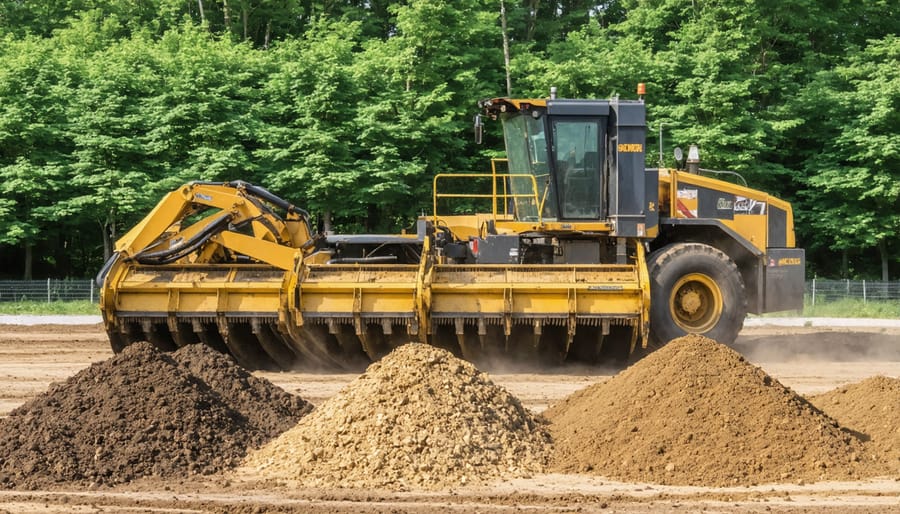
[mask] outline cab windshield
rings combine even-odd
[[[550,176],[547,152],[547,143],[543,118],[536,118],[519,114],[509,114],[502,117],[509,170],[510,175],[534,176],[538,190],[535,200],[531,179],[513,177],[508,181],[517,220],[537,220],[540,203],[544,204],[543,218],[548,221],[557,219],[556,203],[547,190],[550,185]]]

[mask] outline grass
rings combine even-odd
[[[802,315],[808,317],[868,318],[900,318],[900,301],[871,301],[865,302],[861,299],[846,299],[824,302],[818,301],[814,307],[807,297]]]
[[[869,301],[865,302],[861,299],[844,299],[824,301],[818,300],[814,307],[811,303],[808,295],[805,299],[802,312],[794,311],[767,313],[757,316],[765,318],[796,317],[819,317],[854,318],[900,319],[900,301]]]
[[[100,311],[98,305],[87,300],[79,301],[65,301],[43,302],[38,301],[0,302],[0,314],[11,315],[99,315]]]

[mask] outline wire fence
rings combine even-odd
[[[866,303],[870,301],[900,301],[900,281],[837,280],[814,279],[806,283],[806,297],[812,305],[846,299],[854,299],[861,300]]]
[[[47,280],[0,280],[0,302],[22,302],[26,301],[39,302],[80,301],[87,300],[93,302],[99,302],[98,289],[93,280],[45,279]]]
[[[58,301],[88,301],[97,302],[99,297],[98,289],[93,280],[46,279],[25,281],[21,280],[0,280],[0,302],[25,301],[53,302]],[[806,301],[813,305],[848,299],[857,299],[865,302],[892,301],[900,301],[900,281],[834,280],[814,279],[806,282]]]

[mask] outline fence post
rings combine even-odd
[[[47,303],[49,303],[51,302],[50,283],[51,278],[48,278],[47,281]]]
[[[812,281],[812,305],[814,308],[816,301],[816,278],[814,277]]]
[[[93,283],[90,281],[88,281],[89,288],[90,292],[90,302],[93,303],[94,296]]]
[[[866,285],[866,282],[864,278],[862,282],[862,287],[864,304],[868,303],[867,302]]]

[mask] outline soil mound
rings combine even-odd
[[[891,473],[896,476],[900,473],[900,379],[881,376],[875,376],[857,383],[844,386],[820,395],[813,396],[809,399],[811,403],[838,421],[842,426],[862,434],[867,449],[887,462]]]
[[[270,438],[267,433],[275,423],[257,427],[241,409],[250,404],[226,400],[233,391],[208,385],[201,377],[191,373],[190,367],[203,367],[207,377],[240,375],[232,362],[201,355],[198,350],[186,351],[180,357],[185,366],[146,343],[132,345],[116,356],[93,365],[14,410],[0,424],[0,484],[6,487],[37,488],[65,482],[122,483],[146,476],[164,477],[216,473],[238,464],[250,446],[259,446]],[[264,388],[247,390],[252,395]]]
[[[181,348],[172,354],[173,359],[186,368],[190,374],[204,382],[220,399],[226,405],[246,418],[250,425],[260,430],[267,440],[275,437],[294,426],[300,418],[312,410],[312,405],[296,395],[290,394],[267,380],[253,376],[248,371],[236,364],[232,358],[203,344],[193,344]]]
[[[860,442],[813,406],[729,348],[702,336],[689,335],[675,340],[609,380],[577,392],[545,412],[556,447],[554,469],[565,472],[588,472],[622,480],[709,486],[744,485],[780,481],[807,481],[856,478],[869,466]]]
[[[414,343],[399,347],[301,420],[295,427],[247,457],[245,464],[265,477],[293,479],[312,487],[379,487],[402,490],[413,487],[430,489],[482,482],[501,476],[524,476],[544,469],[549,457],[549,437],[540,420],[535,418],[512,396],[469,363],[458,359],[445,350]]]

